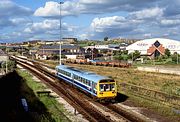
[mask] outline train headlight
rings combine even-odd
[[[112,93],[117,93],[114,91],[112,91]]]

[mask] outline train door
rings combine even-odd
[[[92,82],[92,93],[97,94],[96,84],[97,86],[97,84]]]
[[[94,93],[94,84],[95,83],[91,82],[91,92]]]
[[[71,76],[72,78],[72,84],[75,85],[74,76],[73,72],[71,75],[73,76]]]

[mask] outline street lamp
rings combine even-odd
[[[60,22],[59,20],[60,24],[59,22],[60,26],[60,41],[59,44],[60,42],[59,47],[59,65],[61,65],[61,25],[62,27],[61,22],[61,5],[65,2],[59,2],[60,6],[60,10],[59,8],[60,12]]]
[[[6,75],[8,71],[7,64],[7,60],[9,59],[6,59]],[[7,47],[7,43],[6,42],[6,47],[5,51],[7,54],[6,54],[8,58]]]

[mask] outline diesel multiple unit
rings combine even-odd
[[[57,77],[58,77],[75,86],[79,89],[80,89],[90,94],[94,97],[100,99],[112,99],[116,97],[117,93],[116,82],[111,78],[95,74],[95,73],[82,70],[72,67],[64,65],[58,65],[60,66],[56,66],[56,73]]]

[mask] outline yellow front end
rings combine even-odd
[[[117,91],[116,82],[114,81],[115,82],[110,82],[98,83],[97,86],[97,94],[98,98],[103,99],[107,99],[105,98],[109,99],[112,99],[116,97],[117,95]]]

